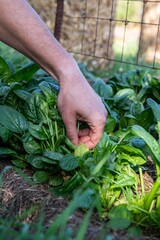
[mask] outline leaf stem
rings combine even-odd
[[[157,191],[160,187],[160,177],[158,177],[153,186],[149,194],[144,203],[144,209],[147,211],[149,211],[153,200],[155,196]]]
[[[156,208],[160,208],[160,196],[158,196],[157,199]]]
[[[157,177],[158,176],[160,175],[160,167],[157,163],[156,166]]]
[[[55,121],[54,124],[55,124],[55,128],[56,140],[60,139],[59,138],[58,129],[57,121]]]
[[[55,150],[55,146],[54,135],[53,123],[47,116],[47,122],[49,129],[51,140],[52,149]],[[51,146],[50,145],[50,147],[51,147]]]
[[[139,167],[139,171],[140,181],[142,193],[142,197],[143,196],[145,195],[145,191],[143,177],[142,169],[143,168]]]

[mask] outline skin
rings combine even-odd
[[[83,143],[87,145],[90,149],[95,147],[100,139],[106,122],[107,112],[100,98],[90,86],[80,71],[75,60],[73,58],[57,41],[39,16],[29,4],[26,0],[0,0],[0,7],[1,12],[0,17],[0,41],[1,41],[16,49],[39,65],[59,82],[60,86],[60,92],[58,98],[58,107],[65,125],[68,138],[76,145]],[[82,131],[77,131],[77,120],[85,121],[89,127]]]

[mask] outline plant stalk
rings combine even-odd
[[[142,168],[139,167],[139,171],[140,181],[142,193],[142,197],[143,196],[145,195],[145,191],[143,177]]]
[[[144,203],[144,209],[147,211],[149,211],[153,200],[155,196],[157,191],[160,187],[160,177],[158,177],[151,190],[147,198]]]

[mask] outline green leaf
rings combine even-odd
[[[74,156],[77,157],[82,157],[84,154],[85,153],[89,151],[89,149],[85,144],[81,144],[75,147]]]
[[[28,81],[31,79],[34,74],[38,71],[40,67],[36,64],[32,62],[30,63],[29,63],[25,65],[15,73],[12,76],[11,74],[10,81],[13,82],[19,82],[23,80]]]
[[[147,101],[147,103],[151,108],[153,112],[155,118],[157,122],[160,121],[160,105],[153,100],[154,99],[148,98]]]
[[[132,221],[128,219],[122,218],[116,218],[118,219],[113,219],[107,222],[106,227],[110,229],[117,230],[122,230],[126,229],[131,225]]]
[[[12,134],[8,129],[4,127],[0,124],[0,137],[2,138],[3,142],[7,142],[11,136]]]
[[[113,140],[115,137],[117,143],[118,140],[119,143],[123,141],[125,139],[126,140],[130,135],[131,130],[129,128],[127,129],[118,129],[120,130],[116,131],[114,137],[113,135]]]
[[[28,155],[26,159],[26,161],[34,167],[38,169],[43,169],[46,165],[44,159],[46,157],[44,157],[40,155]]]
[[[70,171],[76,169],[78,167],[79,159],[75,157],[71,154],[67,154],[62,158],[61,159],[59,164],[60,166],[63,170]]]
[[[160,146],[153,136],[150,135],[146,130],[141,127],[137,125],[135,125],[131,127],[132,133],[137,136],[143,139],[146,143],[150,149],[158,165],[160,165]]]
[[[35,92],[31,94],[29,98],[28,97],[24,107],[24,113],[27,119],[33,123],[38,123],[42,121],[42,113],[40,112],[40,108],[42,100],[42,96],[39,92]]]
[[[5,80],[9,78],[11,74],[10,68],[9,67],[6,61],[1,57],[0,58],[0,79],[4,79]]]
[[[133,147],[137,148],[142,149],[145,145],[146,144],[144,140],[139,137],[136,137],[131,140],[131,145],[132,143]]]
[[[117,178],[116,182],[115,180],[115,185],[112,185],[111,188],[122,187],[129,186],[133,186],[136,182],[137,179],[135,177],[127,175],[128,174],[120,174]]]
[[[62,195],[66,195],[67,193],[67,196],[74,190],[84,181],[82,177],[82,175],[80,175],[77,171],[72,177],[65,181],[64,182],[62,186],[55,188],[51,188],[50,191],[57,194]]]
[[[139,101],[134,101],[131,105],[131,110],[130,111],[133,116],[137,117],[144,109],[144,108],[143,104]]]
[[[111,209],[108,215],[109,221],[107,224],[107,227],[115,230],[122,230],[127,228],[131,225],[133,216],[132,217],[132,213],[128,210],[126,205],[122,204],[121,205],[115,206]]]
[[[132,213],[128,210],[126,205],[124,204],[120,204],[122,205],[114,206],[109,212],[108,217],[110,220],[113,219],[118,219],[116,218],[121,219],[127,219],[132,220],[133,216],[132,218]]]
[[[139,156],[133,155],[135,156],[131,156],[127,154],[123,153],[122,153],[118,155],[118,159],[121,160],[126,160],[132,164],[135,165],[142,165],[146,163],[146,160],[143,158]]]
[[[109,150],[100,160],[96,166],[93,165],[93,168],[91,168],[91,175],[93,175],[93,176],[99,173],[102,168],[107,162],[111,154],[111,153]]]
[[[140,227],[136,226],[132,226],[128,228],[130,229],[127,230],[129,236],[131,236],[133,238],[138,239],[142,238],[142,231]]]
[[[0,89],[0,97],[4,97],[8,92],[9,90],[9,86],[1,86]]]
[[[17,155],[16,151],[13,150],[8,148],[2,147],[0,147],[0,155],[10,155],[14,156]]]
[[[79,228],[78,231],[76,238],[76,240],[80,240],[85,239],[85,237],[89,223],[90,223],[90,219],[92,214],[93,209],[91,207],[85,215],[83,219],[82,223]]]
[[[57,94],[58,96],[57,92],[56,95],[52,90],[50,86],[47,82],[44,81],[40,83],[39,86],[41,90],[45,96],[46,98],[46,102],[47,102],[49,106],[51,106],[55,104],[57,100]]]
[[[11,131],[17,133],[21,133],[27,130],[28,128],[28,123],[25,117],[20,113],[16,110],[11,107],[7,106],[0,105],[0,124],[1,124],[6,128]]]
[[[49,174],[47,172],[43,171],[36,171],[33,176],[33,181],[37,183],[42,183],[48,180],[49,178]]]
[[[143,83],[143,80],[147,73],[147,72],[141,69],[132,69],[134,70],[130,70],[127,72],[127,76],[128,82],[129,82],[131,86],[137,86],[141,87]]]
[[[57,165],[58,163],[58,161],[57,160],[53,160],[53,159],[43,156],[43,158],[41,158],[42,161],[46,163],[51,164]]]
[[[126,145],[118,145],[116,149],[117,152],[120,153],[125,153],[129,155],[134,157],[135,156],[139,156],[145,160],[146,160],[146,158],[142,151],[139,149],[132,146]]]
[[[154,125],[154,116],[151,109],[149,108],[147,109],[146,109],[140,113],[137,117],[137,124],[139,125],[148,131],[148,130],[153,123]]]
[[[112,87],[108,84],[107,84],[101,79],[97,79],[93,85],[92,86],[93,88],[97,93],[100,97],[107,98],[112,97],[113,93]]]
[[[32,94],[24,90],[18,89],[20,90],[14,90],[14,93],[21,99],[25,101],[27,101],[27,100],[31,95]]]
[[[55,175],[56,176],[51,176],[49,179],[49,185],[56,187],[62,185],[62,184],[64,181],[62,177],[63,176],[59,176]]]
[[[49,131],[47,131],[47,128],[43,125],[42,124],[36,125],[30,122],[29,121],[29,125],[28,130],[32,136],[36,138],[37,139],[41,140],[45,140],[49,139]]]
[[[63,157],[64,155],[60,153],[52,151],[47,151],[43,153],[43,157],[44,156],[52,160],[56,161],[60,161]]]
[[[23,146],[25,150],[28,154],[36,154],[41,153],[42,150],[41,149],[40,144],[36,141],[35,140],[27,131],[27,133],[24,137],[23,135],[22,142],[23,140]]]
[[[11,162],[17,167],[23,169],[27,167],[27,163],[24,161],[17,159],[13,159]]]
[[[92,207],[94,202],[95,196],[95,190],[90,188],[86,189],[83,193],[77,195],[79,196],[77,196],[75,195],[76,202],[78,206],[78,207],[87,209],[91,207],[91,205]]]
[[[104,132],[101,139],[97,145],[96,146],[96,150],[99,151],[106,150],[108,147],[110,140],[109,136],[108,135],[106,132]]]
[[[109,115],[107,118],[107,120],[104,131],[105,131],[109,134],[114,131],[114,130],[116,126],[116,121],[114,117],[113,119],[113,117]]]
[[[65,140],[65,144],[70,148],[68,149],[75,150],[75,146],[66,136]]]
[[[134,90],[129,88],[124,88],[126,89],[122,89],[117,92],[114,96],[114,99],[115,103],[116,103],[123,100],[128,98],[129,99],[134,99],[135,98],[135,94]]]

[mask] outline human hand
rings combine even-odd
[[[100,98],[94,91],[80,72],[77,71],[70,75],[70,80],[67,75],[64,81],[62,79],[61,84],[60,92],[58,98],[58,107],[66,128],[67,135],[70,140],[76,145],[83,143],[87,145],[90,149],[94,148],[99,141],[103,132],[104,128],[106,122],[107,112]],[[78,131],[77,128],[77,120],[83,121],[88,124],[88,128]]]
[[[16,1],[7,0],[1,1],[0,28],[0,40],[13,47],[37,63],[60,83],[60,91],[58,99],[58,107],[66,127],[67,134],[70,140],[76,145],[80,143],[85,143],[90,148],[94,148],[100,139],[105,125],[107,113],[103,105],[99,96],[95,93],[81,73],[75,61],[72,57],[56,40],[42,20],[29,4],[27,0]],[[85,121],[88,125],[87,129],[78,132],[76,124],[77,124],[77,120]]]

